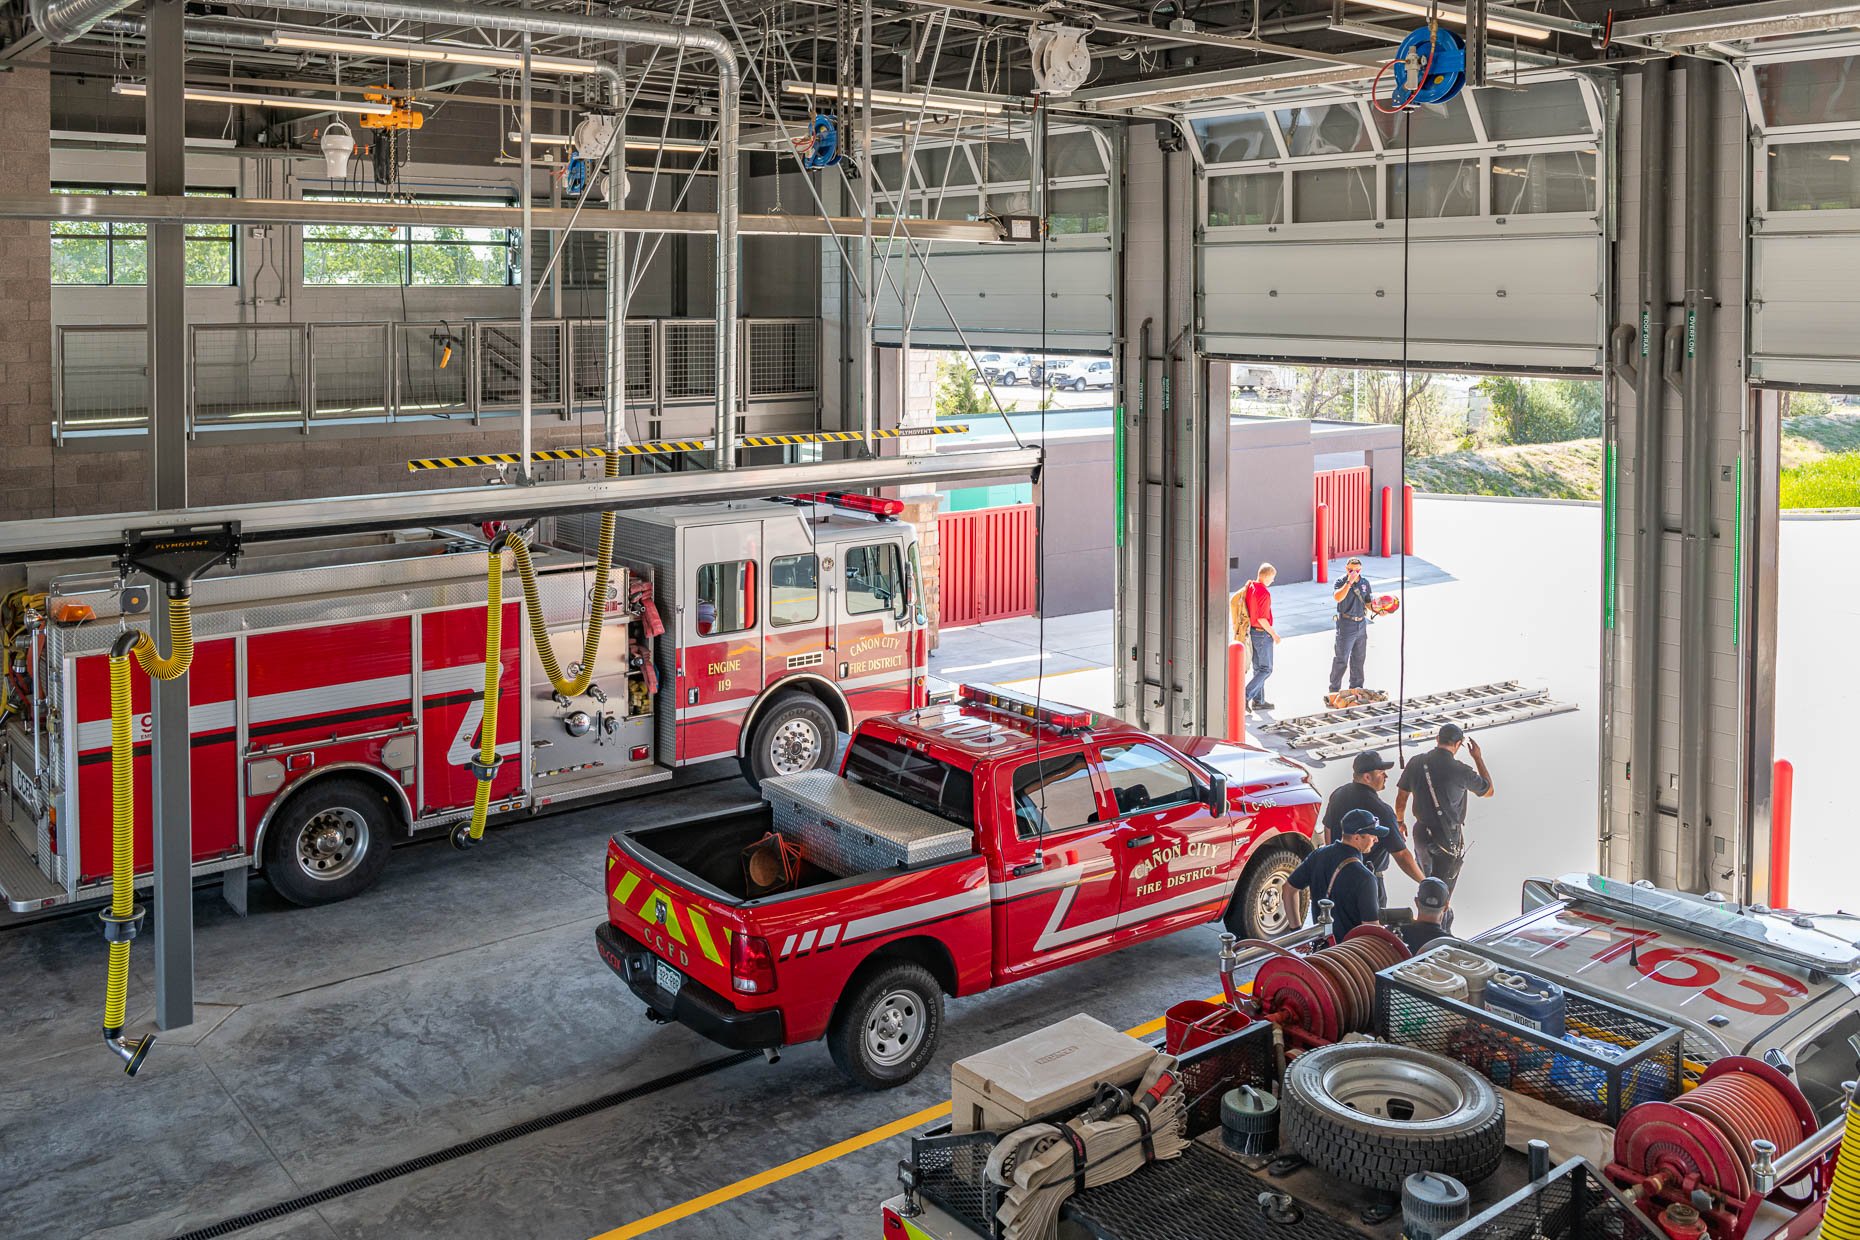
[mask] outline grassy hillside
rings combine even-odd
[[[1409,461],[1408,479],[1418,491],[1472,495],[1599,500],[1601,493],[1601,440],[1585,439],[1552,444],[1502,446],[1453,452]]]
[[[1599,500],[1601,496],[1601,447],[1599,439],[1583,439],[1551,444],[1490,447],[1411,459],[1408,477],[1417,490],[1441,493],[1520,497]],[[1784,509],[1860,507],[1860,413],[1844,411],[1789,419],[1783,423],[1781,505]]]

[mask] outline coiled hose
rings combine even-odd
[[[492,785],[501,761],[496,752],[497,721],[501,656],[503,564],[502,553],[506,541],[521,549],[522,544],[514,535],[504,534],[492,541],[487,558],[486,629],[481,736],[478,758],[468,764],[477,781],[470,820],[454,828],[450,841],[459,849],[469,849],[482,841],[487,820]],[[534,593],[526,588],[526,597],[533,599]],[[519,564],[525,562],[519,550]],[[547,661],[553,666],[551,655]]]
[[[111,721],[112,827],[112,874],[110,907],[101,916],[108,950],[103,1038],[110,1049],[125,1061],[125,1073],[134,1077],[155,1042],[153,1033],[134,1040],[123,1038],[131,943],[138,933],[145,911],[134,904],[133,867],[133,829],[135,805],[130,657],[151,677],[170,682],[187,673],[194,653],[190,599],[184,594],[168,598],[171,652],[162,657],[146,632],[125,632],[112,647],[109,662]]]
[[[509,534],[505,538],[514,553],[516,566],[522,583],[526,613],[539,660],[551,685],[558,694],[572,698],[584,693],[591,683],[603,628],[615,533],[616,513],[610,510],[601,515],[597,543],[595,572],[589,613],[578,674],[572,681],[564,677],[557,660],[544,622],[536,579],[527,544],[519,534]],[[610,452],[605,459],[604,478],[619,478],[620,456]]]
[[[1822,1240],[1860,1240],[1860,1090],[1849,1089],[1841,1148],[1837,1160],[1821,1226]]]

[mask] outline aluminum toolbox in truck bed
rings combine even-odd
[[[762,795],[772,808],[774,829],[801,845],[810,861],[843,876],[914,865],[968,855],[973,851],[973,832],[865,786],[849,782],[833,771],[819,770],[766,778],[762,783]]]

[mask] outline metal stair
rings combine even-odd
[[[1285,748],[1314,760],[1326,761],[1394,743],[1410,744],[1431,741],[1444,723],[1453,722],[1470,731],[1576,710],[1575,704],[1550,699],[1548,688],[1526,688],[1515,680],[1473,686],[1460,690],[1410,697],[1405,704],[1386,701],[1279,720],[1258,729],[1261,734],[1280,738]]]

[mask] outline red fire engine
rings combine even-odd
[[[497,749],[504,761],[491,788],[494,812],[520,814],[670,778],[675,766],[735,756],[750,779],[830,765],[837,736],[868,716],[922,704],[927,650],[915,532],[895,518],[896,502],[828,495],[621,514],[617,522],[615,573],[606,599],[589,598],[596,518],[563,519],[534,552],[540,607],[560,664],[576,663],[590,605],[607,614],[591,684],[572,701],[551,688],[523,619],[523,590],[506,563]],[[456,823],[471,810],[483,697],[487,541],[476,531],[303,540],[250,547],[237,570],[201,577],[193,591],[194,664],[189,672],[194,874],[261,867],[278,892],[301,905],[348,898],[375,881],[394,838]],[[108,650],[121,631],[145,625],[152,592],[93,562],[61,563],[0,579],[5,646],[4,803],[0,803],[0,891],[16,912],[94,898],[109,887],[111,812]],[[148,681],[134,679],[137,786],[135,857],[139,877],[150,869]]]

